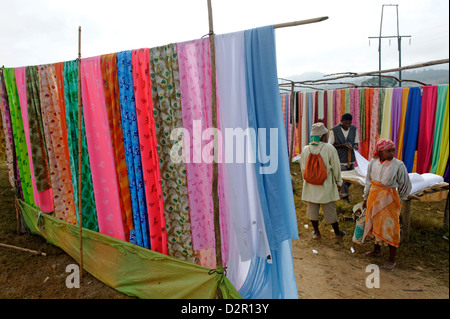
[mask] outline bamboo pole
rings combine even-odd
[[[0,243],[0,247],[10,248],[22,251],[28,252],[32,254],[37,255],[47,256],[47,254],[43,252],[38,251],[29,249],[16,246]]]
[[[322,17],[314,18],[310,19],[302,20],[291,22],[284,23],[278,24],[273,25],[274,29],[280,28],[289,27],[295,26],[308,24],[320,22],[328,19],[327,15]]]
[[[214,219],[215,243],[216,263],[217,267],[222,267],[221,236],[219,213],[219,199],[217,187],[218,185],[218,140],[217,131],[215,130],[214,135],[214,150],[213,171],[212,194],[214,209]],[[212,98],[212,122],[213,128],[217,129],[217,110],[216,87],[216,76],[215,53],[215,45],[212,10],[211,0],[207,0],[208,10],[209,30],[210,48],[211,70]],[[218,285],[217,290],[217,298],[224,299]]]
[[[82,229],[83,225],[82,218],[82,157],[82,141],[81,128],[82,124],[81,109],[81,26],[79,26],[78,33],[78,167],[79,171],[78,182],[79,191],[78,196],[79,196],[78,203],[79,227],[80,263],[80,278],[82,278],[83,270],[83,252]]]

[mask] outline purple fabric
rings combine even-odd
[[[402,98],[403,88],[399,87],[395,88],[394,87],[393,94],[392,102],[391,121],[391,140],[395,143],[396,153],[397,156],[398,147],[399,133],[399,127],[401,115],[402,102]]]

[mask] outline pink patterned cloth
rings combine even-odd
[[[368,154],[369,158],[375,151],[378,138],[378,124],[379,102],[379,90],[378,88],[374,88],[373,97],[372,112],[370,120],[371,121],[370,126],[369,152]]]
[[[208,150],[212,148],[212,136],[206,134],[205,129],[212,127],[212,117],[211,74],[209,38],[177,43],[183,124],[185,130],[189,132],[189,145],[186,145],[187,140],[185,136],[185,149],[191,223],[192,238],[194,251],[215,247],[214,224],[214,209],[212,196],[212,161],[202,158],[202,153],[209,154]],[[222,246],[223,256],[228,254],[228,240],[225,213],[221,208],[220,213]],[[224,203],[224,194],[220,186],[222,182],[220,168],[219,169],[219,186],[218,190],[220,201]],[[205,251],[209,255],[207,259],[211,262],[210,249]],[[202,139],[202,135],[205,131],[205,140]],[[200,258],[202,261],[202,251],[200,251]]]
[[[86,135],[93,183],[99,229],[101,233],[114,237],[121,240],[125,240],[125,236],[120,208],[119,194],[110,133],[107,115],[100,61],[101,57],[99,56],[81,60],[81,83]]]
[[[15,68],[15,74],[19,98],[20,106],[23,122],[24,130],[28,152],[31,174],[32,184],[35,202],[35,205],[40,208],[41,211],[48,213],[53,211],[53,198],[52,188],[41,192],[37,192],[33,163],[30,140],[28,113],[27,94],[26,67]]]

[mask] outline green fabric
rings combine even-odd
[[[28,112],[30,139],[31,149],[36,186],[37,191],[41,192],[52,188],[49,170],[48,158],[43,125],[40,101],[39,74],[36,66],[27,66],[26,70],[27,94]]]
[[[350,89],[345,89],[345,113],[350,113],[351,111],[351,96]]]
[[[320,140],[322,136],[311,136],[310,139],[311,140],[310,144],[313,145],[318,145]]]
[[[64,84],[66,120],[69,151],[70,164],[74,197],[75,205],[77,216],[77,223],[79,220],[79,189],[78,182],[79,178],[78,147],[78,61],[72,61],[64,62]],[[82,198],[83,226],[94,231],[99,231],[96,209],[88,151],[84,123],[84,118],[82,113],[82,126],[81,130],[82,134]]]
[[[150,61],[153,108],[161,178],[168,242],[169,255],[193,262],[197,260],[192,244],[189,209],[189,202],[185,166],[184,161],[180,163],[172,163],[171,154],[179,142],[171,139],[170,134],[176,128],[183,128],[180,92],[179,86],[177,50],[175,43],[150,49]]]
[[[18,94],[14,68],[5,68],[3,71],[10,109],[11,117],[11,124],[13,132],[15,149],[20,178],[24,201],[31,205],[35,205],[34,197],[28,153],[25,136],[19,99]]]
[[[366,140],[365,131],[366,120],[365,117],[365,89],[360,89],[360,93],[359,97],[360,99],[359,103],[360,113],[360,130],[361,142]]]
[[[436,174],[439,163],[440,156],[441,142],[441,137],[444,133],[443,131],[444,117],[446,105],[446,101],[447,95],[448,85],[439,85],[437,89],[437,101],[436,110],[435,125],[433,145],[432,152],[432,163],[430,173]]]
[[[84,269],[109,286],[127,295],[140,298],[171,299],[198,299],[215,298],[218,286],[224,298],[229,299],[241,299],[240,295],[223,273],[223,268],[215,271],[205,267],[175,258],[96,232],[83,228],[83,263]],[[80,258],[79,235],[79,228],[75,225],[68,223],[46,214],[42,213],[23,202],[19,200],[18,204],[28,227],[33,234],[40,235],[50,243],[61,248],[79,263]]]

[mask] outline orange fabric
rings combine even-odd
[[[105,97],[106,106],[109,126],[117,174],[119,189],[119,194],[122,217],[126,241],[129,241],[130,232],[133,227],[133,216],[128,176],[123,138],[123,133],[120,115],[120,100],[117,74],[116,59],[116,53],[101,56],[101,66]]]
[[[341,89],[340,91],[341,93],[340,98],[341,96],[341,102],[340,106],[341,110],[341,116],[346,113],[345,110],[345,98],[346,94],[345,89]],[[339,120],[340,122],[340,119]]]
[[[367,208],[364,234],[363,241],[367,236],[371,235],[382,240],[392,246],[398,247],[400,242],[400,229],[399,218],[401,205],[399,196],[397,192],[396,188],[388,188],[379,182],[372,180],[370,192],[366,204]]]

